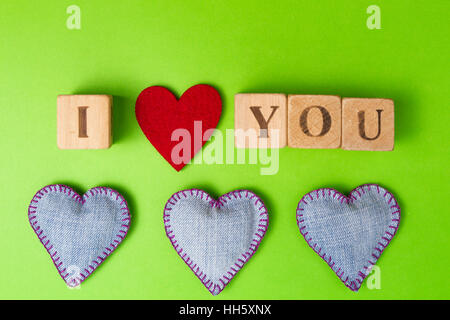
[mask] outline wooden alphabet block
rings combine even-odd
[[[341,99],[339,96],[325,95],[288,95],[288,146],[294,148],[339,148],[341,144]]]
[[[235,144],[237,148],[284,148],[287,144],[287,99],[285,94],[235,94]]]
[[[390,99],[354,98],[344,98],[342,102],[342,116],[343,120],[342,127],[342,148],[348,150],[392,151],[394,146],[394,102]]]
[[[59,95],[57,99],[57,144],[60,149],[102,149],[109,148],[112,142],[111,133],[111,114],[112,96],[106,95]]]

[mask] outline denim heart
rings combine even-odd
[[[70,188],[64,185],[49,185],[37,192],[31,201],[28,211],[29,222],[41,242],[48,252],[61,277],[68,286],[75,287],[85,280],[118,246],[126,236],[130,221],[130,215],[126,201],[117,191],[103,187],[98,187],[88,190],[82,197]]]
[[[347,197],[333,189],[326,188],[313,191],[305,195],[298,204],[297,211],[297,222],[300,232],[313,250],[327,263],[346,286],[354,291],[358,291],[362,284],[381,254],[393,238],[398,228],[400,220],[400,207],[392,194],[380,186],[373,184],[369,184],[356,187]]]
[[[253,193],[247,190],[236,190],[222,196],[217,200],[213,199],[204,191],[197,189],[178,191],[167,202],[164,211],[164,221],[166,233],[176,251],[213,296],[219,294],[256,251],[268,227],[268,212],[262,200]]]

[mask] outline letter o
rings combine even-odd
[[[300,126],[302,130],[307,136],[314,137],[318,137],[323,136],[328,133],[331,128],[331,117],[327,109],[321,106],[311,106],[303,110],[300,117]],[[321,112],[322,116],[323,123],[321,132],[317,135],[313,135],[309,130],[307,120],[309,112],[312,108],[317,108]]]

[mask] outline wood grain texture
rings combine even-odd
[[[339,96],[325,95],[288,95],[288,146],[294,148],[339,148],[341,144],[341,99]]]
[[[60,149],[104,149],[109,148],[112,142],[111,121],[112,96],[108,95],[59,95],[57,99],[57,144]]]
[[[348,150],[390,151],[394,148],[394,101],[390,99],[358,98],[344,98],[342,102],[342,116],[343,120],[342,127],[342,148]]]
[[[283,94],[262,94],[243,93],[235,95],[235,144],[237,148],[284,148],[287,144],[287,97]]]

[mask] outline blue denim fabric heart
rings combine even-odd
[[[70,188],[64,185],[50,185],[43,188],[35,194],[29,206],[28,215],[30,223],[37,236],[48,252],[60,275],[67,285],[74,287],[82,282],[115,250],[125,237],[129,228],[130,216],[126,201],[117,191],[103,187],[98,187],[88,190],[82,197]]]
[[[356,187],[347,197],[333,189],[326,188],[313,191],[305,195],[298,204],[297,211],[297,223],[300,231],[309,245],[332,269],[346,286],[354,291],[358,291],[363,281],[370,272],[372,267],[395,235],[400,221],[400,207],[392,194],[380,186],[373,184],[369,184]]]
[[[217,200],[213,199],[204,191],[197,189],[190,189],[175,193],[167,202],[164,211],[164,221],[166,233],[176,251],[213,296],[219,294],[256,251],[268,227],[268,212],[262,200],[253,193],[247,190],[236,190],[222,196]]]

